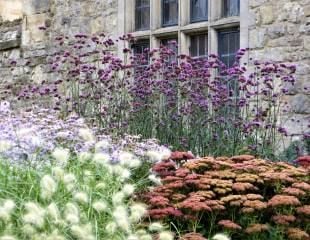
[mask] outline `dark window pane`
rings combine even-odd
[[[223,15],[224,17],[237,16],[240,14],[240,0],[223,0]]]
[[[178,23],[178,0],[163,0],[162,5],[162,15],[163,13],[162,20],[162,25],[165,26],[177,25]]]
[[[172,51],[170,55],[169,53],[168,59],[167,59],[169,63],[175,62],[177,61],[178,49],[178,40],[176,39],[171,38],[169,39],[163,39],[161,42],[162,45],[168,48]]]
[[[235,61],[235,56],[240,47],[240,34],[239,30],[235,29],[231,29],[233,30],[220,31],[219,34],[219,42],[218,46],[219,48],[218,50],[220,59],[225,63],[227,67],[232,67]]]
[[[148,51],[150,46],[149,45],[149,41],[140,41],[132,45],[133,52],[135,57],[135,63],[139,65],[147,65],[149,61],[149,56]]]
[[[148,0],[136,0],[135,19],[135,24],[136,30],[146,30],[150,28],[150,1]]]
[[[193,57],[204,57],[208,55],[208,35],[206,34],[200,34],[202,35],[197,35],[191,36],[191,42],[190,51],[190,55]]]
[[[208,20],[208,0],[191,0],[191,22],[205,21]]]

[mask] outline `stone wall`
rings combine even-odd
[[[289,89],[290,96],[286,99],[294,113],[294,116],[289,116],[290,118],[283,119],[290,133],[300,133],[307,130],[309,133],[310,113],[310,0],[249,0],[249,5],[250,17],[254,20],[249,30],[249,45],[252,50],[250,55],[253,59],[272,60],[283,62],[290,62],[297,65],[297,74],[296,72],[297,81],[295,86]]]
[[[71,36],[78,33],[92,34],[101,32],[105,32],[117,36],[117,0],[23,0],[0,0],[0,98],[10,95],[11,91],[17,92],[21,89],[23,85],[33,82],[39,83],[45,80],[49,80],[55,76],[50,72],[46,62],[46,57],[55,51],[55,37],[60,35],[67,36]],[[8,82],[10,84],[14,83],[13,89],[7,89]],[[47,26],[46,31],[39,30],[40,26]],[[12,60],[15,66],[12,72]]]
[[[118,22],[118,0],[0,0],[0,98],[6,95],[11,91],[17,92],[23,84],[31,82],[39,83],[44,80],[48,80],[54,77],[47,69],[46,58],[53,50],[55,36],[63,35],[72,35],[80,32],[88,33],[106,32],[117,37],[119,27],[122,23]],[[252,50],[250,54],[254,59],[274,60],[284,62],[291,62],[297,64],[297,83],[290,91],[290,95],[287,100],[291,105],[295,113],[294,117],[297,121],[288,121],[286,124],[292,132],[298,133],[307,128],[310,114],[310,30],[310,0],[240,0],[249,2],[249,45]],[[15,83],[14,89],[6,89],[7,83]],[[11,64],[12,60],[16,61],[16,66],[12,72]],[[46,31],[39,30],[39,26],[48,26]]]

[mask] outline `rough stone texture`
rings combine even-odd
[[[117,35],[117,0],[59,0],[0,0],[0,99],[13,93],[18,93],[23,86],[31,82],[40,83],[44,80],[49,80],[56,77],[49,70],[46,59],[51,54],[55,51],[54,40],[56,36],[70,36],[80,33],[95,34],[93,33],[105,32],[113,35]],[[38,29],[42,26],[47,26],[46,32]],[[14,84],[13,89],[7,89],[7,84]],[[16,61],[16,65],[13,69],[11,65],[12,60]]]
[[[113,36],[117,35],[117,8],[117,0],[0,0],[0,98],[9,91],[17,92],[23,85],[32,81],[36,83],[54,78],[46,65],[46,57],[54,51],[54,38],[60,35],[69,36],[80,32],[91,34],[101,32],[106,32]],[[291,62],[297,64],[297,84],[289,90],[291,94],[287,100],[298,116],[303,126],[307,126],[309,121],[310,73],[310,0],[249,0],[249,16],[253,16],[253,20],[249,21],[251,25],[249,31],[249,45],[252,50],[249,56],[255,59],[274,60],[284,62]],[[289,132],[301,132],[301,127],[289,124]],[[11,60],[16,60],[16,67],[12,72],[10,64]],[[38,26],[48,26],[47,31],[39,31]],[[14,83],[14,89],[6,89],[7,83]],[[26,63],[31,59],[31,64]]]
[[[3,21],[12,21],[21,18],[23,14],[23,4],[22,0],[0,0],[0,15]]]
[[[251,49],[250,57],[260,60],[273,60],[288,63],[297,64],[297,70],[296,75],[297,81],[295,85],[289,89],[290,96],[286,97],[285,101],[289,103],[291,108],[295,116],[284,116],[281,122],[285,122],[289,132],[293,134],[299,134],[309,130],[310,114],[310,23],[310,0],[249,0],[250,14],[255,16],[255,23],[249,28],[249,45]],[[289,119],[291,118],[298,118],[298,123]]]
[[[20,46],[21,38],[21,25],[19,20],[16,21],[7,23],[0,23],[0,51],[5,51],[3,50],[15,48]]]

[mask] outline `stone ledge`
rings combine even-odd
[[[8,22],[8,21],[0,23],[0,51],[18,47],[21,45],[21,20],[14,20],[16,21]]]

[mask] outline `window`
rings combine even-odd
[[[230,67],[234,65],[236,52],[239,50],[240,46],[240,36],[239,29],[231,29],[229,30],[220,31],[218,37],[219,35],[218,51],[221,61],[225,63],[227,67]]]
[[[191,22],[207,21],[208,19],[208,0],[191,0]]]
[[[178,0],[162,0],[162,26],[170,26],[177,25],[178,23]]]
[[[150,1],[148,0],[136,0],[135,11],[135,26],[136,30],[148,30],[150,27]]]
[[[150,46],[148,40],[142,40],[144,41],[139,41],[132,45],[133,53],[135,57],[135,63],[138,65],[144,65],[142,66],[148,65],[149,60],[149,56],[148,51]]]
[[[240,10],[240,0],[223,0],[223,17],[238,16],[239,16]]]
[[[190,55],[193,57],[207,57],[208,53],[208,34],[202,34],[200,35],[195,35],[191,36],[190,47]]]
[[[175,62],[177,61],[178,49],[178,40],[175,38],[168,38],[170,39],[165,39],[161,40],[161,45],[162,45],[168,48],[173,52],[170,53],[172,54],[168,56],[168,62],[170,63]]]

